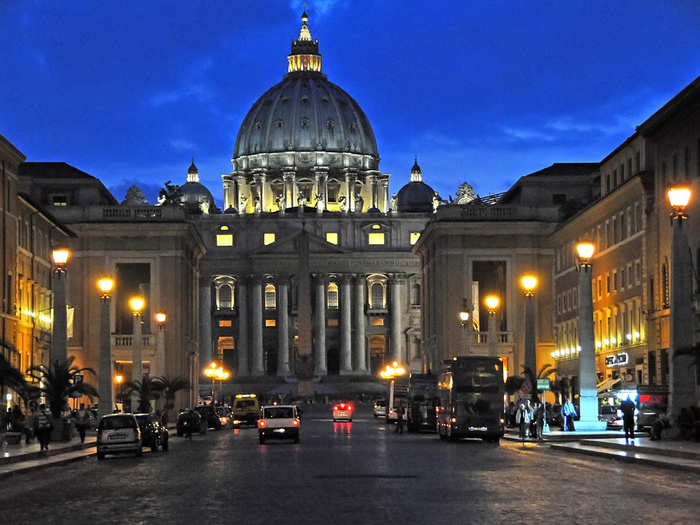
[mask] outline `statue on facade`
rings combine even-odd
[[[355,211],[358,212],[362,212],[363,210],[364,204],[364,200],[359,191],[357,191],[355,195]]]
[[[342,212],[348,211],[347,210],[347,200],[345,195],[343,195],[339,197],[337,201]]]
[[[158,204],[162,206],[168,206],[179,205],[182,193],[180,186],[171,184],[170,180],[165,183],[165,187],[160,190],[158,200]]]
[[[248,196],[246,195],[241,194],[239,198],[239,210],[243,213],[245,210],[248,200]]]
[[[286,207],[284,194],[285,193],[281,192],[275,196],[275,200],[277,204],[278,208],[281,213],[284,213]]]
[[[469,183],[465,182],[458,187],[457,191],[456,200],[456,204],[467,204],[473,201],[478,197],[472,186]]]
[[[307,202],[307,198],[305,192],[303,191],[299,191],[298,194],[298,205],[301,209],[305,207]]]
[[[433,209],[433,213],[436,213],[438,208],[439,207],[441,203],[441,199],[439,197],[437,193],[436,192],[433,196],[432,203]]]
[[[254,197],[254,207],[255,213],[258,213],[263,210],[261,210],[261,200],[259,194],[256,193]]]
[[[396,213],[398,210],[398,201],[397,194],[393,194],[390,202],[390,206],[392,213]]]

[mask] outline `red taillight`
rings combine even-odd
[[[334,412],[335,411],[339,410],[339,406],[337,405],[336,404],[333,408]]]
[[[351,404],[348,405],[348,410],[351,411],[353,411],[354,410],[354,406]]]
[[[294,427],[295,426],[299,426],[300,422],[299,420],[295,418],[292,423]]]
[[[340,408],[344,410],[345,409],[345,405],[346,404],[342,403],[340,404]]]
[[[262,420],[258,420],[258,428],[265,428],[267,425],[266,421],[261,419]]]

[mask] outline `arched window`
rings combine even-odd
[[[415,282],[411,288],[411,304],[416,306],[421,304],[421,289],[420,284],[416,283]]]
[[[267,284],[265,287],[265,309],[276,309],[276,290],[275,286],[271,284]]]
[[[384,285],[376,281],[371,287],[371,307],[377,309],[381,309],[385,307],[384,302]]]
[[[338,287],[336,283],[331,282],[328,286],[327,291],[327,307],[330,309],[337,309],[339,306],[339,302]]]
[[[669,281],[668,270],[668,266],[666,262],[662,263],[661,273],[662,297],[663,307],[666,308],[670,305]]]
[[[218,309],[231,309],[233,306],[233,294],[231,286],[227,284],[224,284],[219,287],[218,292]]]

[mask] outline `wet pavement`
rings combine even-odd
[[[368,408],[358,409],[353,423],[332,423],[328,407],[314,407],[305,412],[300,445],[279,441],[259,446],[255,429],[213,431],[189,441],[171,435],[171,452],[112,458],[99,462],[93,457],[81,462],[14,476],[3,481],[0,491],[0,508],[11,524],[40,523],[228,523],[247,524],[270,523],[348,524],[519,523],[693,523],[700,514],[700,501],[696,496],[700,476],[601,459],[555,453],[544,447],[503,442],[500,447],[478,441],[440,442],[435,434],[394,434],[392,428],[373,418]]]

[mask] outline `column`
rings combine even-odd
[[[101,298],[100,354],[99,377],[99,416],[112,413],[114,407],[113,398],[112,378],[113,374],[112,369],[112,354],[110,330],[110,297],[106,295]]]
[[[381,211],[386,214],[388,210],[389,196],[389,181],[387,176],[381,182],[383,201],[383,207]]]
[[[288,277],[284,276],[280,278],[278,285],[278,296],[279,300],[278,305],[278,353],[277,376],[286,376],[290,374],[289,359],[289,331],[288,308],[289,286]]]
[[[392,358],[403,363],[404,355],[404,346],[402,326],[402,291],[404,280],[402,274],[396,274],[390,278],[391,305],[390,303],[391,315],[391,350]]]
[[[376,176],[372,174],[367,174],[365,178],[366,183],[369,188],[370,194],[370,204],[368,208],[372,209],[377,207],[376,190]]]
[[[345,208],[344,212],[349,213],[354,206],[351,206],[351,202],[353,201],[354,197],[354,192],[351,186],[351,177],[350,173],[346,171],[345,174],[345,183],[346,197]]]
[[[132,350],[132,382],[141,381],[143,380],[142,354],[142,320],[141,313],[133,313]],[[131,410],[134,414],[138,409],[139,396],[137,392],[132,392],[131,397]]]
[[[253,277],[251,305],[252,303],[252,356],[251,375],[256,376],[261,376],[265,374],[263,359],[263,332],[262,291],[262,281],[260,276]]]
[[[52,339],[51,361],[59,360],[64,362],[67,358],[67,325],[66,302],[66,270],[61,268],[55,268],[54,273],[53,285],[54,291],[54,299]]]
[[[343,275],[341,283],[340,295],[341,303],[341,312],[340,326],[341,330],[340,347],[340,373],[344,375],[352,373],[352,351],[351,298],[352,288],[350,275]]]
[[[326,300],[325,279],[322,274],[315,274],[314,277],[315,296],[316,294],[314,317],[314,350],[315,360],[314,375],[327,375],[326,345]]]
[[[353,324],[354,328],[353,337],[353,361],[354,371],[359,374],[368,374],[366,358],[366,332],[365,303],[365,294],[366,280],[364,275],[356,275],[354,278],[354,286],[355,292],[353,312],[354,313]]]
[[[238,301],[237,305],[238,317],[238,336],[236,342],[238,365],[237,377],[249,375],[248,353],[249,349],[248,344],[248,313],[247,282],[245,277],[241,276],[238,281]]]
[[[208,366],[212,359],[212,343],[211,306],[212,302],[211,297],[211,285],[207,278],[206,283],[200,286],[200,344],[199,359],[203,367]]]

